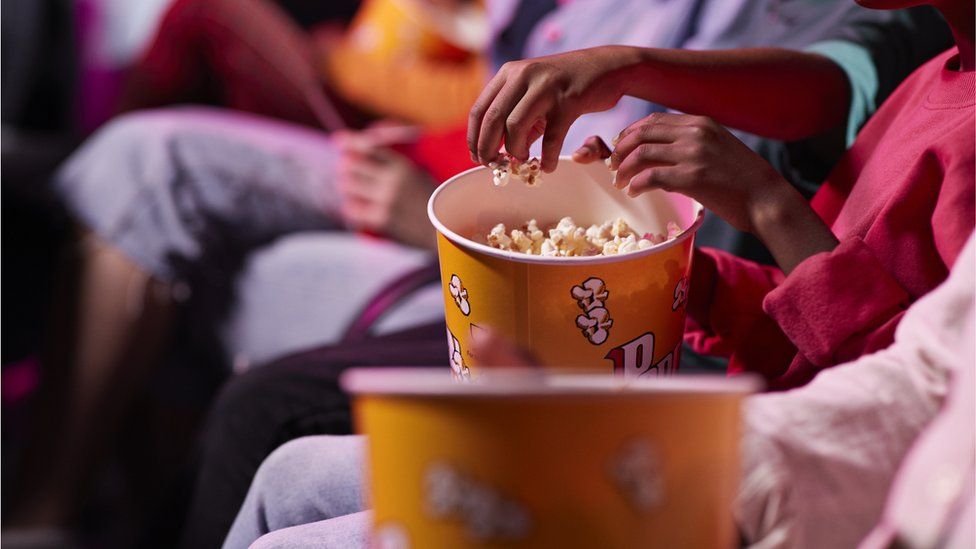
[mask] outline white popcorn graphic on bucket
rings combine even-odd
[[[664,485],[658,457],[650,440],[638,439],[626,443],[622,449],[611,457],[608,464],[608,473],[610,480],[634,509],[642,513],[649,513],[664,502]]]
[[[584,313],[577,316],[576,325],[591,344],[599,345],[605,342],[609,336],[609,331],[614,323],[605,304],[610,294],[603,280],[591,276],[581,284],[573,287],[570,293]]]
[[[471,311],[470,303],[468,297],[468,291],[463,285],[460,278],[457,274],[453,274],[449,286],[449,290],[454,301],[462,313],[467,317]]]
[[[448,328],[447,333],[449,348],[450,365],[455,378],[461,380],[470,380],[470,371],[468,367],[464,362],[463,355],[460,344],[458,340]]]
[[[435,519],[458,521],[462,523],[472,538],[483,541],[511,541],[525,538],[529,533],[531,522],[528,512],[522,504],[504,496],[494,489],[481,483],[458,470],[452,465],[441,462],[435,462],[426,468],[424,480],[424,502],[427,513]]]
[[[672,307],[672,310],[675,311],[686,303],[687,299],[689,285],[687,277],[682,277],[676,285],[673,295],[674,299]]]

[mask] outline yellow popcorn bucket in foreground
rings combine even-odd
[[[755,379],[683,376],[632,380],[600,374],[572,375],[534,370],[498,370],[481,372],[476,383],[456,383],[449,372],[438,369],[349,370],[342,378],[342,387],[353,394],[357,430],[368,435],[370,502],[374,515],[372,547],[391,549],[504,547],[709,548],[734,546],[735,536],[731,506],[737,482],[741,399],[758,388]]]
[[[678,368],[694,236],[703,219],[703,206],[687,196],[655,190],[633,199],[611,185],[611,173],[602,162],[584,165],[563,156],[555,172],[544,176],[542,185],[530,187],[513,178],[505,187],[493,186],[491,171],[481,166],[450,178],[431,195],[427,214],[436,228],[452,369],[458,377],[467,378],[479,363],[469,351],[472,340],[487,326],[527,349],[545,366],[608,372],[631,377],[674,373]],[[636,252],[613,256],[573,257],[538,257],[500,250],[484,244],[484,237],[498,222],[514,228],[536,218],[541,228],[567,216],[572,217],[580,227],[623,217],[638,233],[665,233],[668,221],[677,223],[683,231],[676,239]]]

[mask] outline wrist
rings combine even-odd
[[[750,231],[758,237],[772,254],[782,271],[787,275],[801,263],[816,254],[833,250],[839,242],[831,230],[818,215],[799,192],[777,174],[778,181],[762,191],[749,210],[750,224]]]
[[[766,181],[762,184],[755,187],[755,191],[749,201],[748,216],[751,232],[763,240],[763,235],[775,233],[791,224],[791,220],[796,218],[799,211],[805,209],[809,209],[809,205],[802,196],[784,179],[772,169],[772,173],[767,175]]]
[[[615,45],[600,47],[602,55],[597,62],[607,69],[601,74],[599,85],[605,89],[613,89],[618,99],[626,95],[635,95],[636,91],[634,84],[636,77],[645,62],[645,48]]]

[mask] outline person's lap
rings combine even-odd
[[[334,518],[294,526],[270,532],[257,539],[250,547],[256,549],[355,549],[368,547],[371,539],[370,529],[372,518],[372,511],[362,511]],[[381,548],[387,545],[376,545]],[[388,545],[393,548],[398,545]]]
[[[378,238],[366,238],[342,230],[334,178],[337,153],[329,136],[305,127],[246,114],[209,108],[185,107],[135,113],[118,118],[98,132],[62,167],[56,183],[71,212],[101,238],[120,250],[150,276],[166,282],[185,283],[199,296],[189,304],[219,334],[228,354],[243,364],[260,363],[303,348],[332,343],[372,295],[390,281],[433,260],[426,252]],[[391,310],[375,329],[379,331],[403,329],[436,318],[442,313],[432,288],[406,299],[404,306]],[[293,232],[315,232],[287,238]]]

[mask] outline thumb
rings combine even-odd
[[[573,153],[572,157],[577,163],[587,164],[610,157],[611,151],[604,141],[598,136],[592,136],[587,138],[583,145]]]
[[[520,348],[511,341],[488,327],[480,332],[478,336],[473,339],[471,351],[481,365],[485,367],[534,367],[539,366],[538,362],[526,351]]]

